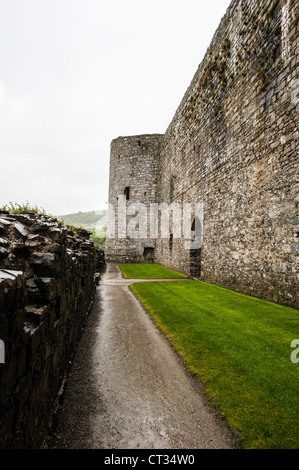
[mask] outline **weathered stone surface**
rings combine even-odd
[[[55,219],[26,213],[19,215],[4,214],[1,233],[0,250],[6,250],[0,258],[0,339],[5,343],[5,363],[0,365],[0,448],[37,448],[41,445],[52,414],[57,404],[58,395],[69,368],[71,359],[92,303],[97,280],[96,271],[105,263],[103,251],[97,249],[84,237],[74,236],[70,239],[65,235],[66,231]]]
[[[42,253],[34,252],[29,256],[28,261],[35,274],[42,277],[58,277],[61,273],[61,265],[59,259],[55,253]]]
[[[17,256],[19,255],[24,256],[28,256],[29,254],[29,247],[24,243],[16,243],[12,248],[13,253]]]
[[[42,299],[45,304],[47,304],[53,300],[56,296],[56,280],[53,278],[38,277],[40,278],[35,279],[35,283],[37,286],[39,290]]]
[[[0,257],[5,257],[9,255],[9,250],[8,250],[2,246],[0,246]]]
[[[2,217],[2,219],[0,216],[0,224],[3,226],[7,226],[11,225],[12,221]]]
[[[163,139],[163,135],[157,134],[118,138],[112,141],[111,145],[110,168],[109,202],[118,212],[118,207],[122,207],[126,208],[132,203],[142,203],[149,212],[150,204],[156,202],[156,194],[158,163],[158,154]],[[105,251],[106,259],[112,261],[126,262],[139,261],[145,261],[144,252],[145,248],[153,246],[153,241],[149,235],[149,218],[147,222],[148,233],[147,237],[131,240],[122,237],[121,232],[127,228],[121,219],[116,221],[116,238],[107,238]],[[125,195],[126,188],[129,188],[129,193]]]
[[[188,274],[197,270],[202,280],[272,301],[298,308],[298,238],[293,235],[298,232],[298,136],[298,6],[298,2],[269,0],[262,2],[255,0],[235,1],[229,7],[164,136],[159,138],[160,146],[139,149],[143,144],[143,136],[117,138],[111,144],[109,201],[116,211],[116,238],[107,238],[106,257],[119,261],[144,261],[143,248],[154,247],[156,262]],[[203,245],[196,262],[190,250],[185,249],[185,238],[164,239],[160,236],[150,244],[148,239],[131,239],[119,236],[118,230],[127,227],[132,217],[127,215],[125,221],[117,219],[117,197],[123,195],[125,187],[131,187],[130,200],[126,202],[127,209],[131,202],[144,203],[147,208],[151,201],[161,204],[203,204]]]
[[[78,229],[77,232],[78,235],[83,238],[89,239],[89,235],[92,233],[90,232],[85,229]]]
[[[42,244],[45,243],[45,238],[38,234],[29,234],[25,243],[28,246],[31,248],[41,247]]]
[[[56,227],[51,227],[49,230],[49,234],[52,240],[58,243],[60,243],[65,240],[66,234],[66,230],[61,229]]]
[[[25,310],[25,319],[28,321],[38,325],[43,321],[45,314],[47,311],[47,306],[38,307],[34,305],[26,305]]]
[[[6,270],[0,269],[0,280],[3,279],[3,280],[6,279],[15,280],[18,276],[22,276],[23,274],[23,272],[22,271],[10,270]]]
[[[15,231],[16,230],[22,237],[26,238],[29,234],[29,231],[26,229],[24,225],[18,222],[14,224]]]
[[[50,230],[49,229],[49,224],[44,222],[37,222],[33,224],[31,228],[31,232],[34,233],[46,231]]]

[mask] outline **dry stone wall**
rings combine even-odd
[[[75,235],[52,218],[30,214],[11,215],[7,213],[0,213],[0,337],[3,355],[3,360],[0,364],[0,448],[38,448],[41,444],[59,400],[75,349],[92,303],[99,273],[103,266],[103,253],[90,242],[88,232],[81,230]]]

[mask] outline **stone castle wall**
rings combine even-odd
[[[97,272],[103,268],[103,253],[88,240],[88,232],[81,230],[75,235],[52,218],[35,216],[31,214],[13,215],[0,213],[0,331],[1,349],[0,372],[0,448],[9,449],[39,448],[42,444],[49,424],[58,404],[75,350],[92,303],[98,276]]]
[[[298,263],[299,259],[298,238],[298,135],[299,85],[298,68],[299,60],[298,37],[298,2],[294,0],[234,0],[223,18],[208,50],[180,104],[159,148],[157,172],[156,203],[203,203],[203,247],[195,253],[186,249],[182,238],[172,240],[157,238],[155,245],[155,261],[169,267],[190,274],[196,262],[198,266],[198,277],[204,281],[298,308]]]
[[[215,36],[212,43],[166,133],[160,155],[157,200],[170,201],[170,180],[175,181],[172,200],[182,202],[201,201],[204,205],[203,245],[201,252],[201,280],[267,299],[298,306],[298,103],[294,94],[298,72],[299,57],[298,42],[298,1],[236,1],[232,3]],[[156,260],[165,265],[189,273],[190,259],[181,240],[174,241],[173,251],[169,250],[167,240],[157,240]]]

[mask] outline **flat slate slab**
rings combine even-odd
[[[1,269],[0,272],[0,281],[3,280],[7,279],[14,280],[20,275],[23,275],[23,273],[22,271],[10,270],[5,270]]]

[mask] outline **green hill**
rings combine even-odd
[[[59,216],[57,218],[64,221],[64,223],[70,225],[78,227],[89,228],[95,228],[97,224],[101,219],[107,215],[107,210],[100,210],[98,211],[80,212]]]
[[[80,212],[58,216],[56,216],[58,220],[66,224],[74,227],[87,229],[88,231],[92,232],[90,239],[94,242],[96,246],[103,247],[105,243],[106,233],[106,226],[107,210],[97,210],[99,211]]]

